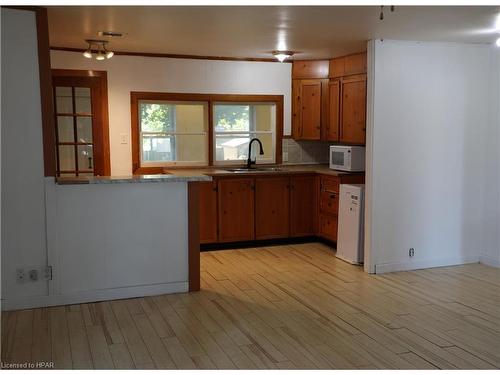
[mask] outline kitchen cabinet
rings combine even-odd
[[[365,144],[366,140],[366,75],[362,75],[342,79],[341,84],[341,96],[342,94],[341,107],[340,134],[340,141],[345,143],[356,144]]]
[[[294,139],[301,140],[321,140],[324,125],[328,119],[326,114],[328,110],[328,70],[329,62],[326,60],[313,60],[309,61],[294,61],[292,67],[292,132]]]
[[[328,99],[329,111],[329,118],[326,125],[325,138],[328,141],[339,141],[340,133],[340,105],[341,99],[340,95],[341,91],[341,81],[337,79],[329,81]]]
[[[199,217],[200,221],[199,228],[200,243],[213,243],[217,242],[218,238],[217,232],[218,228],[217,190],[217,181],[210,181],[208,182],[199,182]]]
[[[346,174],[348,175],[334,176],[324,175],[320,176],[319,199],[319,228],[318,232],[319,236],[331,241],[336,242],[337,238],[338,214],[339,196],[340,184],[357,184],[364,183],[364,174]]]
[[[329,78],[338,78],[356,74],[365,74],[367,71],[367,56],[366,52],[363,52],[335,58],[330,60],[329,69]]]
[[[287,176],[281,176],[277,177],[266,177],[256,178],[255,183],[255,239],[285,238],[289,236],[290,230],[289,226],[290,220],[290,178]]]
[[[218,180],[218,208],[219,242],[225,242],[254,240],[254,178],[228,178]]]
[[[367,69],[366,52],[331,59],[326,67],[324,60],[312,61],[294,61],[292,68],[292,137],[297,140],[320,140],[350,144],[365,144],[366,140],[366,75]]]
[[[321,125],[322,85],[321,80],[303,80],[300,84],[300,117],[298,137],[299,139],[308,140],[317,140],[321,139]]]
[[[338,219],[336,215],[331,215],[323,213],[320,216],[320,228],[319,232],[320,236],[329,240],[335,242],[337,241]]]
[[[314,175],[305,175],[301,176],[290,176],[290,236],[295,237],[315,235],[317,233],[318,219],[318,177]]]

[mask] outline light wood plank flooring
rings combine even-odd
[[[278,369],[292,368],[315,369],[433,369],[437,368],[491,369],[500,367],[500,270],[477,264],[380,275],[366,275],[361,269],[338,260],[330,249],[318,243],[251,249],[218,251],[201,253],[202,291],[197,293],[169,295],[2,313],[2,362],[54,361],[57,368],[105,368],[253,369],[257,368]]]

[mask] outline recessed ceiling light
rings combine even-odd
[[[284,51],[278,50],[273,52],[274,57],[279,61],[282,62],[288,58],[289,58],[294,54],[293,51]]]

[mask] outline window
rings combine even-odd
[[[141,166],[176,165],[208,165],[208,103],[185,103],[161,101],[140,100],[139,105],[140,144]]]
[[[132,124],[132,160],[134,173],[161,173],[166,166],[244,165],[248,157],[248,146],[251,138],[257,138],[262,142],[264,154],[260,156],[257,142],[253,147],[252,158],[257,157],[257,163],[281,163],[281,141],[283,125],[283,96],[275,95],[239,95],[158,93],[131,92]]]
[[[257,138],[262,142],[264,155],[259,155],[257,143],[252,144],[256,149],[252,151],[252,156],[257,156],[257,163],[275,163],[275,155],[276,109],[275,103],[232,103],[216,102],[213,107],[214,121],[214,164],[240,163],[248,159],[248,147],[249,143],[252,138]]]

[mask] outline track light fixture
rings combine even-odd
[[[85,42],[88,43],[88,48],[83,52],[83,56],[87,58],[91,58],[95,56],[92,49],[92,45],[96,47],[95,59],[98,60],[110,59],[115,53],[106,49],[106,44],[109,42],[105,40],[86,39]]]
[[[384,20],[384,6],[382,6],[384,5],[380,6],[380,9],[379,20]],[[395,11],[395,6],[390,6],[390,11],[393,12]]]

